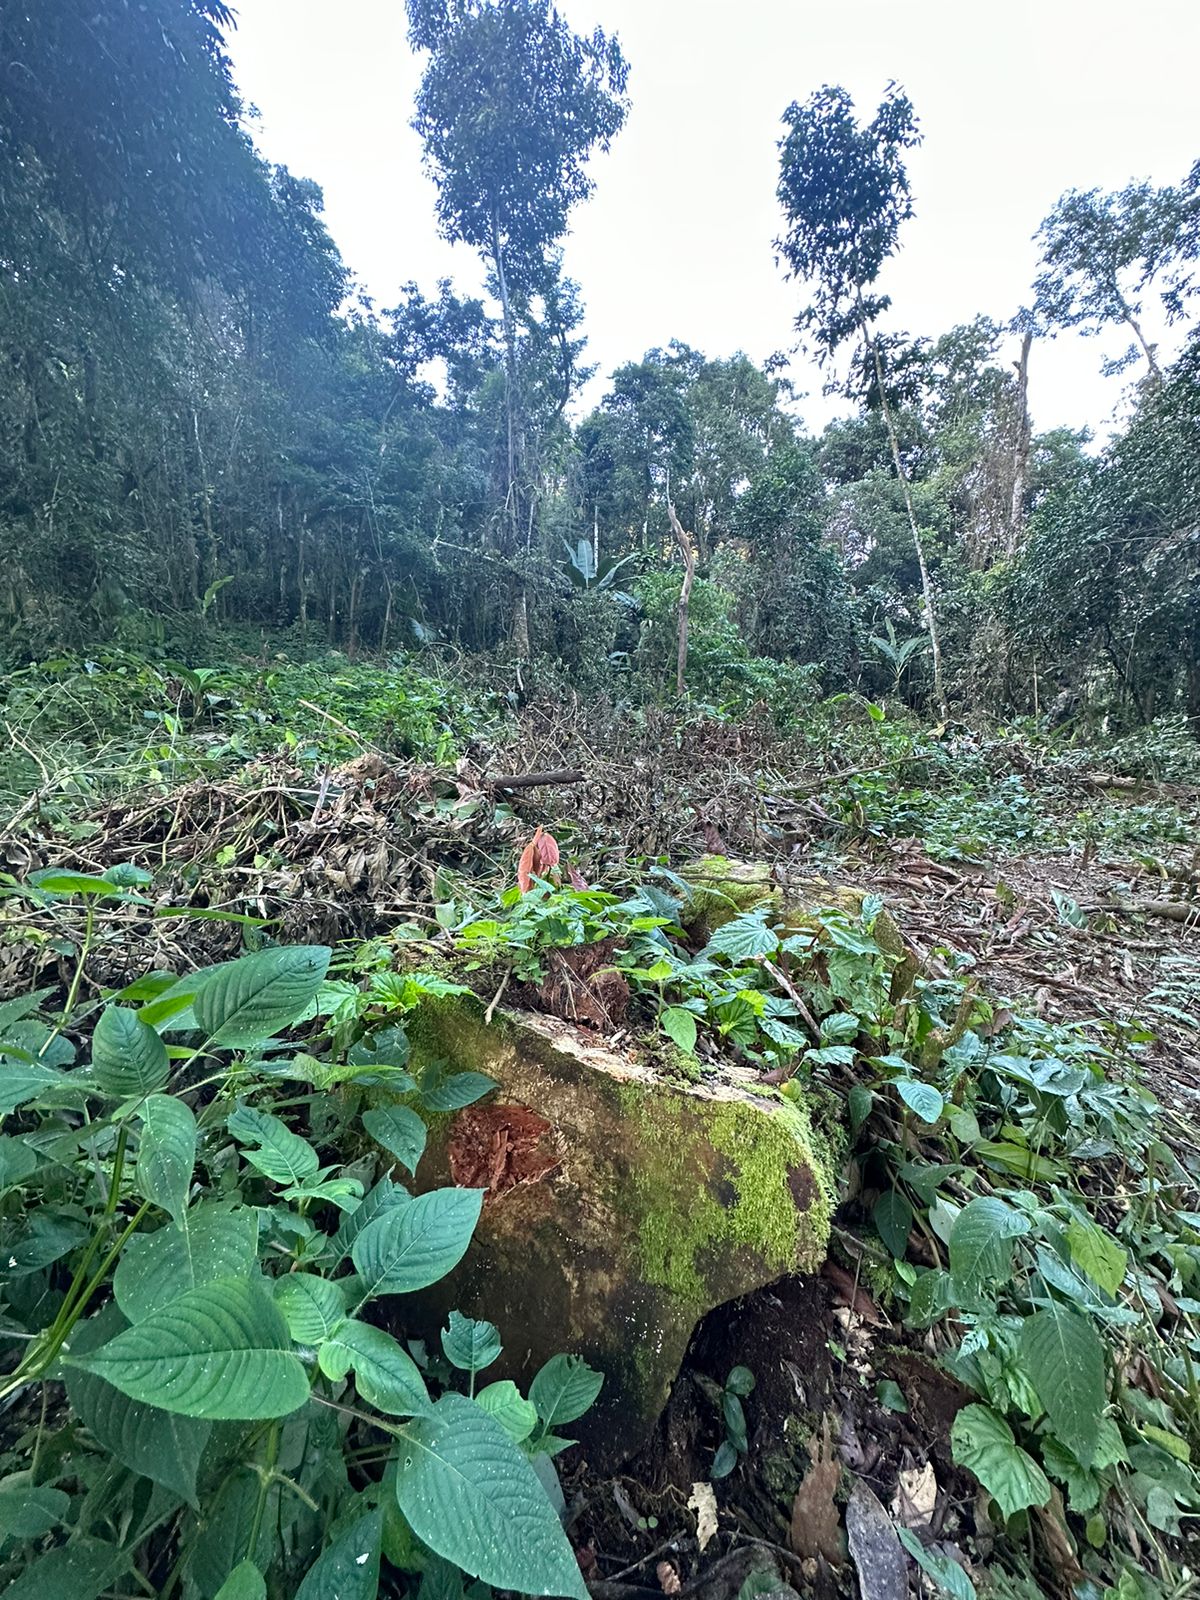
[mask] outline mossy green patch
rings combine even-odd
[[[718,1282],[733,1245],[753,1252],[768,1270],[780,1273],[814,1268],[823,1259],[832,1211],[831,1177],[816,1153],[812,1127],[806,1111],[790,1104],[766,1105],[743,1099],[690,1102],[685,1108],[640,1083],[620,1089],[621,1105],[630,1122],[644,1132],[642,1158],[630,1177],[635,1203],[627,1211],[638,1218],[638,1251],[645,1279],[683,1301],[712,1305],[739,1292]]]
[[[769,903],[782,904],[782,897],[768,864],[743,861],[717,855],[707,855],[684,869],[680,874],[691,892],[681,914],[683,924],[694,936],[706,938],[716,929],[740,915]]]

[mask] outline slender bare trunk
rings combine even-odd
[[[297,567],[297,577],[299,601],[299,619],[303,633],[307,634],[308,620],[308,593],[305,567],[307,520],[307,512],[301,516],[298,540]]]
[[[196,600],[200,598],[217,575],[216,544],[212,513],[212,487],[208,480],[207,465],[200,430],[198,411],[193,407],[193,430],[201,482],[201,505],[205,532],[204,545],[197,581]]]
[[[1007,554],[1013,557],[1023,541],[1031,433],[1031,426],[1028,408],[1028,364],[1032,341],[1032,331],[1026,331],[1023,337],[1019,361],[1015,363],[1017,374],[1016,421],[1013,461],[1012,493]]]
[[[1148,363],[1149,375],[1155,387],[1161,386],[1162,381],[1162,373],[1154,352],[1154,347],[1147,342],[1139,323],[1127,308],[1125,314],[1125,320],[1133,332],[1138,343]]]
[[[677,643],[676,694],[682,696],[685,689],[685,678],[687,658],[690,596],[694,582],[697,560],[697,555],[694,543],[681,524],[668,493],[667,506],[669,520],[684,557],[685,569],[678,608]]]
[[[362,575],[361,570],[355,570],[350,585],[347,653],[350,660],[356,659],[358,644],[358,603],[361,590]]]
[[[945,719],[948,714],[943,677],[940,638],[935,597],[913,499],[911,485],[901,457],[897,432],[886,390],[883,361],[877,340],[864,321],[863,330],[869,344],[895,471],[901,487],[919,569],[930,640],[934,679],[934,695],[940,716]],[[860,292],[858,299],[860,313],[863,308]]]
[[[516,349],[516,329],[500,237],[498,216],[492,212],[492,251],[501,303],[505,351],[506,479],[504,507],[506,527],[505,552],[511,559],[518,554],[521,514],[519,486],[521,462],[518,413],[518,383]],[[531,652],[526,571],[522,571],[518,576],[512,628],[512,640],[520,659],[529,660]]]

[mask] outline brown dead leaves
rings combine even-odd
[[[792,1551],[804,1560],[821,1557],[832,1566],[840,1567],[846,1559],[846,1546],[835,1496],[840,1482],[840,1465],[833,1447],[829,1418],[825,1417],[820,1432],[809,1441],[809,1449],[811,1464],[794,1497],[789,1535]]]

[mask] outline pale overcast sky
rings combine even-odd
[[[886,280],[900,327],[932,336],[981,312],[1005,321],[1029,295],[1037,255],[1030,236],[1065,188],[1120,187],[1132,178],[1177,183],[1200,154],[1200,6],[1188,0],[1011,0],[991,5],[949,0],[560,0],[560,9],[576,28],[616,31],[630,63],[631,114],[611,153],[592,164],[598,192],[574,217],[565,266],[583,287],[590,358],[602,373],[676,337],[716,356],[742,349],[757,361],[790,344],[801,288],[785,282],[774,261],[776,152],[782,110],[824,83],[843,83],[864,112],[872,111],[891,77],[907,89],[920,116],[925,144],[909,158],[917,211]],[[351,269],[381,308],[394,303],[401,283],[414,279],[429,293],[443,274],[476,292],[483,276],[472,253],[439,240],[419,141],[408,125],[422,65],[406,45],[404,0],[236,0],[239,25],[230,42],[239,86],[262,115],[254,133],[264,154],[323,185],[328,223]],[[1121,399],[1122,381],[1100,378],[1102,344],[1070,335],[1034,348],[1030,399],[1037,427],[1088,425],[1103,433]],[[801,360],[792,369],[810,426],[829,415],[817,377]]]

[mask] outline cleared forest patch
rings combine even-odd
[[[649,1444],[633,1439],[617,1474],[578,1450],[557,1460],[563,1522],[583,1577],[599,1600],[844,1590],[869,1580],[869,1547],[941,1590],[1016,1593],[1065,1569],[1119,1583],[1132,1564],[1179,1575],[1200,1496],[1190,1458],[1200,1443],[1196,1372],[1200,1251],[1193,1115],[1200,969],[1193,791],[1102,766],[1098,752],[1052,751],[1016,734],[932,736],[851,702],[821,708],[805,738],[757,724],[540,701],[494,719],[487,739],[456,728],[444,680],[399,686],[433,708],[409,752],[386,725],[387,678],[353,668],[336,712],[312,700],[311,733],[280,748],[272,715],[246,720],[244,690],[204,704],[147,757],[110,707],[102,776],[49,759],[69,731],[25,719],[15,749],[47,778],[9,808],[0,930],[0,988],[25,1008],[9,1043],[37,1059],[36,1028],[84,1063],[105,1007],[156,1004],[219,965],[298,946],[333,949],[308,1011],[216,1091],[185,1075],[178,1089],[203,1121],[229,1092],[321,1152],[323,1183],[396,1183],[388,1151],[415,1167],[426,1144],[407,1119],[450,1115],[449,1152],[467,1150],[495,1214],[565,1180],[548,1106],[517,1106],[489,1060],[429,1064],[413,1047],[425,1005],[462,1002],[482,1026],[514,1027],[525,1008],[666,1085],[725,1094],[733,1084],[808,1116],[837,1175],[827,1261],[818,1274],[790,1274],[702,1318]],[[645,1242],[661,1294],[693,1293],[700,1192]],[[32,1173],[11,1171],[3,1225],[10,1248],[24,1249]],[[9,1415],[13,1464],[41,1426],[24,1399]],[[391,1106],[387,1146],[364,1145],[354,1119]],[[746,1204],[741,1152],[729,1158],[728,1205]],[[134,1558],[152,1581],[169,1551],[152,1539]],[[35,1269],[52,1292],[80,1245]],[[15,1137],[45,1141],[30,1107],[16,1109]],[[298,1267],[308,1246],[284,1229],[278,1247]],[[470,1104],[444,1085],[477,1077]]]

